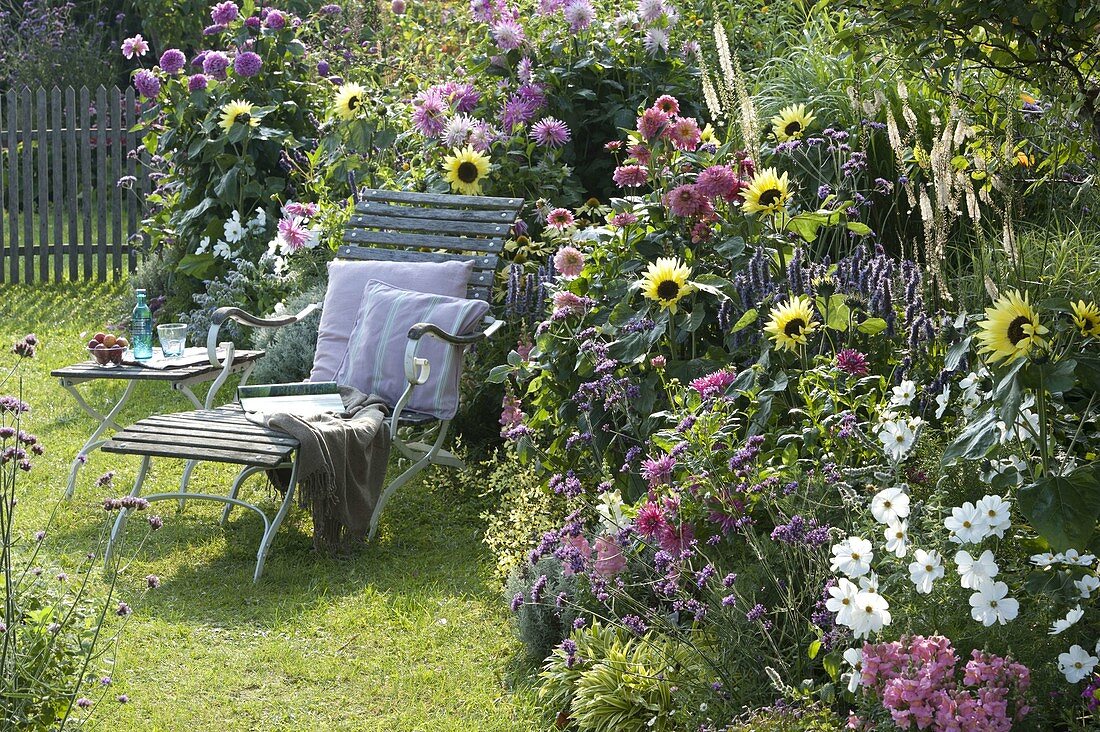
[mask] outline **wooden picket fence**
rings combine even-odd
[[[152,187],[138,149],[141,133],[135,130],[141,114],[133,88],[99,87],[95,90],[66,88],[9,90],[0,101],[0,282],[37,282],[118,278],[133,268],[142,245],[140,231],[143,203]]]

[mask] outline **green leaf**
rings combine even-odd
[[[1077,362],[1073,359],[1064,359],[1055,363],[1049,362],[1041,364],[1030,364],[1021,372],[1021,380],[1024,386],[1038,389],[1041,383],[1045,390],[1053,394],[1060,394],[1073,388],[1076,382],[1075,373]]]
[[[834,294],[827,299],[819,296],[815,300],[818,311],[826,316],[825,327],[843,332],[847,330],[851,313],[845,302],[845,296],[840,294]]]
[[[996,424],[998,420],[996,412],[991,409],[969,425],[944,452],[942,463],[948,465],[959,459],[975,460],[986,456],[997,443],[1000,432]]]
[[[872,233],[872,229],[867,225],[861,222],[847,222],[846,226],[849,231],[857,235],[867,235]]]
[[[838,679],[840,674],[842,656],[839,652],[834,652],[826,655],[823,659],[823,666],[825,670],[834,681]]]
[[[754,308],[745,312],[733,326],[731,332],[735,333],[740,331],[757,321],[758,317],[758,311]]]
[[[215,257],[209,253],[201,254],[188,254],[181,259],[177,266],[177,270],[182,273],[202,280],[209,271],[216,263]]]
[[[809,659],[814,660],[821,651],[823,645],[821,640],[816,640],[811,642],[809,646],[807,651]]]
[[[1047,540],[1055,551],[1064,551],[1070,548],[1085,549],[1095,530],[1100,510],[1100,461],[1081,466],[1066,476],[1049,476],[1020,489],[1018,502],[1021,510],[1036,531]]]
[[[875,335],[883,331],[887,328],[887,323],[884,319],[878,318],[868,318],[856,326],[856,330],[862,333],[870,335]]]
[[[505,381],[510,373],[515,369],[508,365],[500,365],[491,369],[487,378],[487,383],[501,383]]]
[[[1076,377],[1082,388],[1096,392],[1100,392],[1100,359],[1090,357],[1078,356],[1075,371]]]
[[[943,366],[945,371],[953,371],[957,369],[962,359],[968,352],[973,338],[969,336],[950,347]]]

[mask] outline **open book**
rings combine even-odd
[[[305,382],[289,384],[257,385],[240,386],[237,390],[238,401],[246,412],[254,412],[266,415],[277,414],[289,414],[301,416],[309,416],[324,413],[342,413],[345,408],[335,382]]]

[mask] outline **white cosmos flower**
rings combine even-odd
[[[214,245],[212,252],[216,256],[226,259],[231,259],[233,255],[230,245],[225,241],[219,239]]]
[[[261,233],[265,230],[267,219],[265,210],[262,207],[257,209],[254,218],[249,222],[248,227],[252,232],[257,234]]]
[[[200,254],[206,253],[210,246],[211,241],[209,236],[204,236],[200,241],[195,253]]]
[[[928,552],[919,549],[914,552],[914,560],[909,566],[910,578],[919,594],[930,594],[934,581],[943,577],[945,572],[940,555],[935,551]]]
[[[1084,614],[1083,609],[1079,605],[1068,611],[1065,618],[1059,619],[1052,623],[1049,634],[1053,635],[1060,634],[1078,622]]]
[[[903,489],[896,486],[879,491],[871,500],[871,511],[875,520],[886,525],[908,516],[910,512],[910,499]]]
[[[916,434],[904,420],[884,422],[878,434],[879,439],[882,443],[887,457],[899,463],[908,453],[916,441]]]
[[[890,402],[891,406],[909,406],[915,397],[917,389],[915,382],[908,380],[904,380],[898,385],[893,387]]]
[[[1064,675],[1068,683],[1075,684],[1090,676],[1094,668],[1100,659],[1091,655],[1079,645],[1075,644],[1066,652],[1059,655],[1058,660],[1059,669]]]
[[[949,405],[950,399],[950,386],[945,384],[940,394],[936,396],[935,401],[937,405],[935,416],[937,420],[942,419]]]
[[[847,578],[840,577],[834,586],[829,588],[830,597],[826,602],[826,609],[837,614],[836,623],[848,626],[852,616],[855,597],[859,592],[859,588]]]
[[[1054,554],[1050,552],[1045,553],[1031,555],[1030,558],[1031,563],[1041,568],[1045,568],[1050,566],[1057,560]]]
[[[885,549],[889,552],[893,552],[897,558],[901,558],[905,556],[908,550],[908,523],[906,519],[888,524],[884,532],[886,541]]]
[[[1100,589],[1100,579],[1093,575],[1084,575],[1081,579],[1073,581],[1082,599],[1089,599],[1092,592]]]
[[[1010,515],[1011,507],[1011,502],[997,495],[987,495],[977,502],[976,507],[988,527],[989,534],[995,535],[999,538],[1003,538],[1004,533],[1011,525],[1011,519]]]
[[[855,536],[850,536],[844,541],[831,547],[833,557],[830,564],[833,572],[839,571],[851,578],[859,577],[866,574],[870,571],[870,563],[873,558],[872,544],[868,540]]]
[[[966,398],[976,398],[981,381],[981,377],[976,372],[970,372],[967,376],[960,380],[959,385],[963,391]]]
[[[844,652],[843,657],[846,662],[852,667],[852,672],[848,675],[848,689],[850,693],[855,693],[861,683],[862,677],[863,655],[862,648],[849,648]]]
[[[998,574],[999,568],[995,561],[992,551],[986,550],[977,558],[972,557],[966,550],[957,552],[955,559],[963,588],[978,589],[982,584],[991,580]]]
[[[887,600],[879,594],[862,591],[856,595],[854,602],[854,608],[849,626],[852,630],[855,638],[866,638],[872,633],[876,633],[891,623],[891,616]]]
[[[1055,561],[1085,567],[1091,566],[1096,560],[1096,556],[1091,554],[1087,554],[1082,555],[1075,549],[1068,549],[1063,553],[1056,555]]]
[[[951,534],[950,538],[953,542],[962,544],[971,543],[980,543],[988,533],[988,525],[985,521],[984,517],[974,505],[968,501],[961,506],[952,508],[952,515],[944,520],[944,525]]]
[[[879,579],[876,573],[872,572],[858,579],[859,587],[861,591],[877,594],[879,589]]]
[[[230,219],[225,222],[223,228],[225,240],[230,244],[239,242],[244,236],[246,232],[245,227],[241,221],[239,211],[234,210]]]
[[[971,596],[969,601],[972,608],[971,614],[974,619],[987,627],[992,626],[995,622],[1003,625],[1017,617],[1019,608],[1019,604],[1017,600],[1007,597],[1008,587],[1004,582],[994,582],[986,581]]]

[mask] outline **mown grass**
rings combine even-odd
[[[217,526],[218,507],[191,503],[182,514],[167,502],[155,505],[166,521],[120,578],[122,597],[138,595],[147,573],[157,574],[163,582],[137,609],[121,640],[111,693],[97,711],[100,730],[538,730],[530,690],[509,688],[518,648],[491,574],[491,561],[479,539],[477,488],[463,486],[441,472],[428,472],[424,478],[395,496],[382,522],[379,538],[347,560],[336,560],[313,553],[309,514],[297,509],[279,533],[260,584],[252,585],[252,569],[262,528],[257,517],[238,510],[223,529]],[[49,375],[49,370],[83,358],[86,335],[113,319],[129,296],[126,284],[5,285],[0,285],[0,345],[35,331],[43,344],[23,376],[24,397],[33,407],[29,428],[40,436],[48,451],[22,485],[17,532],[26,536],[45,526],[62,493],[70,461],[94,425]],[[39,563],[72,568],[94,544],[103,522],[102,498],[129,490],[138,459],[94,453],[82,472],[74,501],[60,505]],[[121,421],[133,421],[151,413],[187,409],[184,397],[154,384],[142,384]],[[192,489],[209,492],[226,491],[232,470],[205,464],[194,475]],[[155,461],[147,492],[173,489],[183,467],[176,461]],[[88,391],[102,404],[122,386],[101,382]],[[118,472],[114,489],[96,488],[95,478],[110,469]],[[253,479],[252,490],[262,498],[262,479]],[[113,701],[118,693],[130,697],[125,705]],[[107,589],[97,572],[99,591]]]

